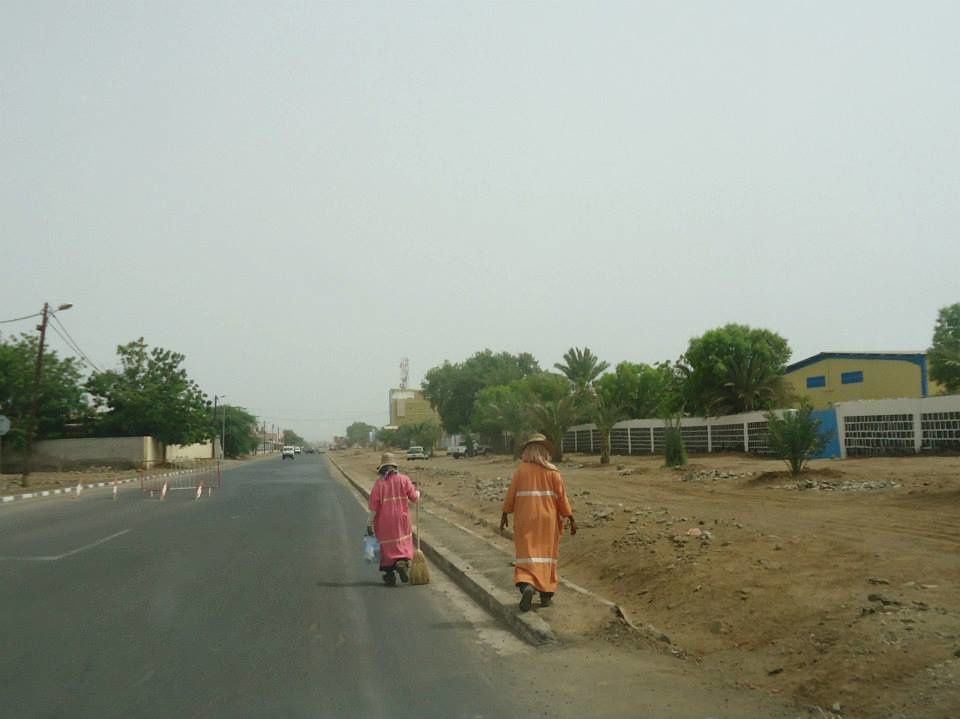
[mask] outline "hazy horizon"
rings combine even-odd
[[[81,348],[101,368],[116,366],[115,346],[137,339],[186,354],[186,369],[205,391],[314,441],[340,434],[350,421],[387,422],[387,392],[400,382],[400,358],[409,356],[413,388],[430,367],[483,350],[530,352],[548,369],[572,346],[586,346],[609,363],[675,360],[691,338],[731,321],[774,330],[789,340],[795,361],[822,351],[926,350],[939,307],[960,301],[960,85],[959,6],[954,3],[522,3],[183,3],[77,5],[40,2],[0,5],[0,321],[39,311],[45,301],[75,305],[59,317]],[[0,325],[4,335],[33,329],[28,322]],[[73,354],[56,334],[49,336],[53,350]]]

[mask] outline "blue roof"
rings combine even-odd
[[[920,365],[922,369],[925,365],[926,352],[822,352],[789,365],[785,369],[786,374],[803,368],[824,360],[833,359],[876,360],[882,360],[905,361]]]

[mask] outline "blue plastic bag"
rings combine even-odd
[[[380,561],[380,546],[376,536],[369,535],[364,537],[364,559],[368,562]]]

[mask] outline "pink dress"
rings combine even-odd
[[[389,569],[400,559],[411,560],[414,555],[414,548],[408,500],[416,502],[419,498],[419,493],[408,476],[395,472],[386,477],[379,477],[372,489],[369,500],[369,508],[374,514],[374,531],[381,548],[380,569]]]

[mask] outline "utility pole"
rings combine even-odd
[[[38,352],[35,367],[35,372],[32,393],[30,420],[26,438],[26,448],[24,462],[24,469],[21,481],[23,487],[29,486],[29,476],[31,471],[33,442],[36,429],[40,395],[40,387],[42,376],[45,337],[50,311],[49,304],[45,302],[43,307],[41,324],[37,328],[40,332]],[[71,308],[72,304],[62,304],[56,309],[65,310]]]
[[[225,458],[225,440],[226,434],[225,429],[226,413],[227,407],[224,403],[222,406],[222,422],[221,445],[221,460]]]

